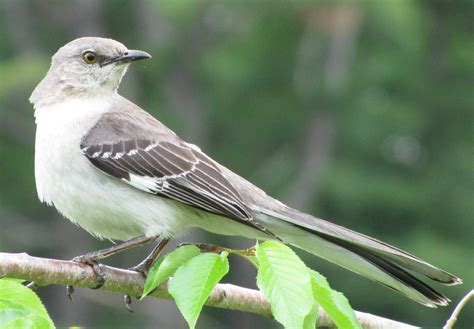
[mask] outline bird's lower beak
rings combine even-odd
[[[137,50],[128,50],[122,55],[112,59],[110,62],[109,62],[105,64],[118,63],[127,63],[144,59],[147,59],[152,57],[151,55],[143,51]]]

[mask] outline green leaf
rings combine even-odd
[[[25,329],[29,328],[34,329],[38,329],[51,328],[51,319],[39,315],[31,314],[24,317],[20,317],[13,320],[0,327],[3,329],[18,329],[20,328]]]
[[[181,266],[175,273],[169,284],[169,293],[173,296],[180,311],[186,320],[190,328],[195,328],[195,324],[204,304],[214,288],[217,284],[229,270],[229,264],[227,259],[228,253],[224,251],[221,255],[209,253],[202,254],[191,259]]]
[[[258,261],[256,257],[257,256],[241,256],[243,257],[253,265],[254,265],[254,266],[257,270],[259,266]]]
[[[30,289],[17,282],[2,279],[0,282],[0,328],[38,328],[43,329],[54,328],[54,325],[45,308],[36,294]]]
[[[179,267],[190,259],[200,254],[200,250],[196,246],[192,245],[188,245],[181,247],[168,254],[156,262],[149,271],[142,296],[140,299],[144,298],[169,277],[172,276]]]
[[[303,329],[315,329],[316,327],[317,318],[319,309],[319,306],[316,304],[318,303],[314,303],[313,307],[308,315],[305,317],[303,325]]]
[[[276,320],[282,324],[288,329],[294,328],[299,329],[303,327],[305,319],[314,308],[315,302],[311,292],[311,279],[308,268],[290,248],[280,243],[272,241],[267,241],[256,246],[256,254],[259,264],[259,268],[257,278],[257,285],[263,293],[270,301],[272,306],[272,312]]]
[[[362,328],[357,319],[356,316],[347,299],[343,294],[332,289],[329,285],[325,277],[315,271],[311,270],[311,282],[313,294],[316,301],[332,319],[338,328]]]

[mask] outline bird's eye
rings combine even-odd
[[[97,59],[97,57],[95,53],[90,51],[88,51],[84,53],[82,57],[85,63],[89,64],[93,64],[96,63]]]

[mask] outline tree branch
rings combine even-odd
[[[6,253],[0,253],[0,278],[5,277],[21,279],[34,282],[41,286],[54,284],[63,285],[71,285],[83,288],[94,288],[97,284],[97,279],[91,267],[87,265],[70,261],[32,257],[25,253],[18,254]],[[253,313],[272,318],[270,302],[258,291],[229,284],[218,284],[207,301],[206,305],[220,308]],[[142,275],[136,272],[101,265],[107,279],[101,290],[129,295],[135,297],[141,296],[145,281]],[[383,318],[366,313],[356,312],[357,317],[364,328],[417,328],[410,325]],[[150,296],[162,299],[172,299],[167,290],[166,283],[156,289]],[[320,309],[317,324],[319,326],[335,327],[333,321]]]
[[[474,298],[474,289],[473,289],[465,296],[464,296],[455,308],[452,314],[448,320],[443,328],[444,329],[452,329],[454,326],[460,313],[463,308],[469,301],[469,300]]]

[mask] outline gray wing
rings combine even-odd
[[[103,172],[114,177],[118,178],[139,189],[147,192],[170,198],[209,212],[225,216],[262,231],[271,234],[254,220],[249,210],[236,190],[223,174],[215,162],[197,149],[183,142],[175,141],[155,141],[135,138],[121,141],[111,144],[96,144],[81,143],[81,150],[91,163]]]

